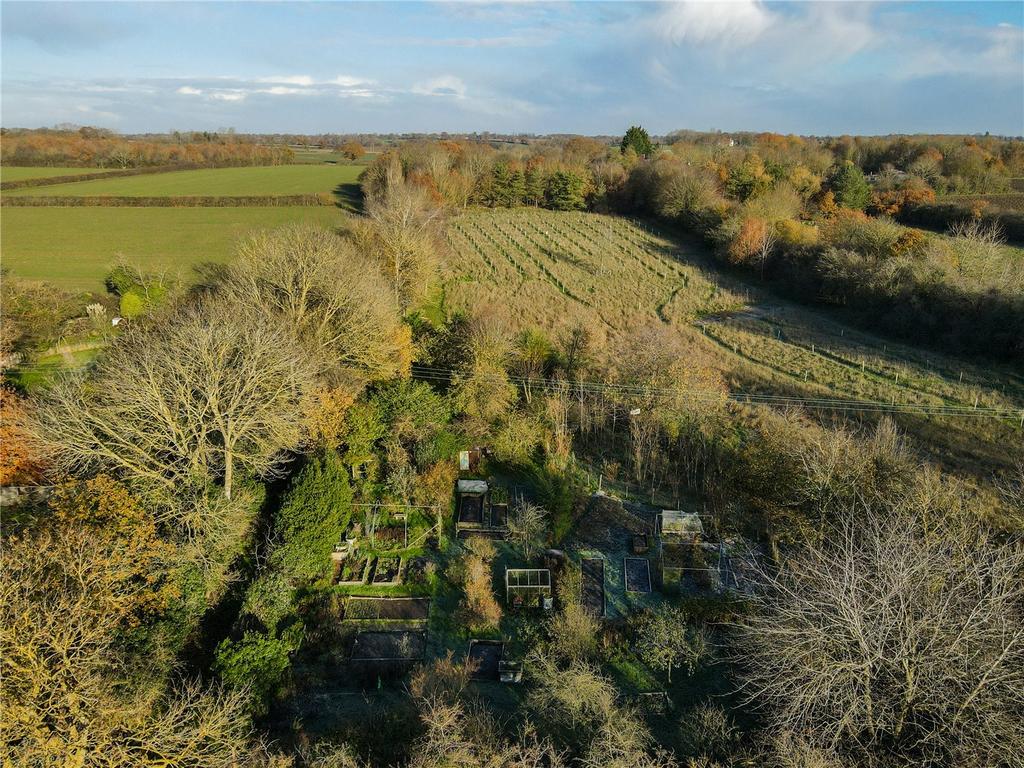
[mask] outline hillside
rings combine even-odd
[[[1010,368],[974,363],[889,341],[848,326],[824,312],[802,307],[717,270],[705,247],[696,241],[681,239],[644,222],[599,214],[523,210],[515,211],[473,211],[453,220],[447,233],[452,255],[446,288],[448,300],[458,306],[504,306],[522,327],[557,329],[579,320],[612,336],[629,327],[654,321],[699,331],[737,399],[798,406],[820,414],[838,413],[870,421],[887,412],[938,462],[982,476],[1014,459],[1008,447],[1021,443],[1020,420],[1024,402],[1024,377]]]

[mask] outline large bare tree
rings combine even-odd
[[[995,542],[976,526],[962,520],[940,524],[912,509],[871,515],[833,530],[821,543],[811,543],[776,572],[763,574],[763,589],[754,599],[755,610],[738,632],[750,699],[765,706],[777,730],[805,734],[821,747],[862,760],[892,757],[910,764],[1009,766],[1024,764],[1024,616],[1024,550],[1019,543]]]
[[[130,328],[98,360],[92,371],[62,380],[38,403],[36,428],[58,467],[71,471],[108,467],[172,493],[181,486],[222,476],[225,497],[231,497],[237,467],[259,474],[271,474],[280,466],[282,449],[296,446],[303,439],[300,401],[313,379],[312,365],[284,326],[232,304],[211,300],[183,307],[144,326]]]
[[[324,228],[301,224],[252,235],[240,244],[236,260],[228,268],[222,289],[234,301],[288,326],[297,339],[309,348],[323,370],[330,370],[340,366],[369,379],[388,378],[401,372],[405,356],[403,330],[394,294],[377,265],[358,253],[351,242]]]
[[[423,298],[433,279],[440,247],[439,228],[442,214],[440,203],[434,200],[424,188],[405,181],[393,181],[379,197],[372,197],[366,202],[370,226],[363,230],[362,244],[365,250],[380,261],[381,268],[391,281],[395,297],[403,311]]]

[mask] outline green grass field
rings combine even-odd
[[[35,179],[108,172],[116,169],[109,169],[85,167],[26,167],[4,166],[0,169],[0,181],[20,181],[28,179]]]
[[[2,231],[2,266],[16,276],[47,281],[69,290],[102,292],[103,280],[110,267],[120,256],[147,269],[168,269],[186,278],[193,265],[206,261],[222,262],[231,257],[236,240],[248,231],[279,226],[294,221],[313,221],[328,225],[342,224],[345,215],[330,207],[119,208],[0,208],[0,227]]]
[[[376,153],[369,152],[365,154],[354,163],[330,149],[308,148],[297,148],[291,147],[294,154],[294,162],[298,164],[329,164],[366,166],[376,157]]]
[[[357,177],[364,167],[353,165],[321,165],[300,164],[294,165],[221,168],[170,172],[109,179],[100,179],[9,191],[9,195],[54,196],[120,196],[143,197],[283,195],[344,191],[346,187],[357,184]]]

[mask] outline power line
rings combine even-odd
[[[847,412],[907,413],[1010,419],[1024,416],[1024,409],[966,405],[898,403],[850,399],[780,395],[740,391],[717,394],[693,388],[672,388],[578,380],[573,382],[563,382],[565,386],[576,392],[638,396],[657,394],[673,396],[683,394],[696,401],[712,403],[727,399],[742,404],[763,404],[781,407],[790,406]],[[451,369],[414,365],[412,375],[417,379],[449,382],[467,373]],[[560,385],[558,381],[542,378],[508,375],[506,379],[515,384],[548,388]],[[499,374],[490,374],[485,376],[498,379]]]

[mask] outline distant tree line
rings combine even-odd
[[[75,131],[5,131],[0,146],[0,160],[7,166],[65,166],[127,169],[154,166],[226,166],[275,165],[291,162],[293,153],[286,147],[261,144],[232,137],[198,140],[179,141],[167,136],[161,141],[130,139],[90,129]]]

